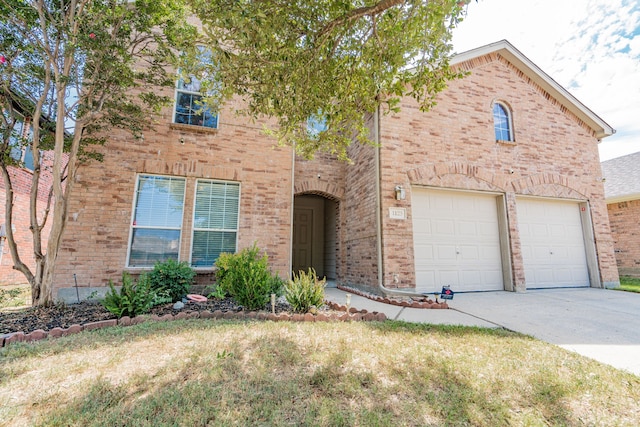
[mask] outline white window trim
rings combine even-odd
[[[179,93],[184,93],[192,95],[196,95],[201,97],[205,97],[205,94],[199,91],[192,91],[183,89],[179,89],[180,80],[183,80],[178,71],[177,77],[174,88],[174,99],[172,119],[172,124],[179,126],[183,126],[192,127],[195,129],[200,129],[217,130],[220,126],[220,120],[221,116],[219,110],[216,114],[216,127],[209,127],[202,125],[179,123],[176,121],[178,100]]]
[[[152,270],[154,266],[130,266],[130,257],[134,228],[147,229],[157,229],[176,230],[176,228],[166,227],[134,226],[138,190],[141,176],[153,176],[176,179],[182,179],[185,183],[185,191],[183,192],[181,225],[179,229],[180,233],[178,249],[178,261],[182,260],[181,259],[182,239],[184,230],[185,206],[187,187],[188,183],[186,178],[177,176],[147,173],[137,173],[133,195],[130,221],[129,226],[129,234],[126,259],[125,264],[125,270],[139,271]]]
[[[195,231],[207,231],[230,232],[236,232],[236,238],[234,252],[237,252],[238,246],[241,212],[242,186],[240,182],[236,181],[209,179],[197,179],[193,191],[193,200],[192,219],[191,223],[192,225],[190,245],[189,264],[192,268],[198,271],[208,270],[212,270],[215,266],[201,266],[195,267],[192,265],[193,257],[193,249],[194,235]],[[195,220],[196,208],[195,210],[198,184],[200,182],[229,183],[238,184],[238,223],[236,229],[220,229],[198,228],[195,227]]]
[[[497,139],[496,137],[496,142],[507,143],[512,143],[512,144],[516,142],[513,124],[513,112],[510,106],[506,102],[498,100],[495,100],[491,105],[491,110],[493,125],[493,132],[495,138],[495,128],[496,124],[495,121],[495,117],[493,109],[496,104],[502,106],[507,115],[508,129],[510,138],[509,140]]]

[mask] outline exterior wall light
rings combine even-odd
[[[395,192],[395,196],[396,200],[404,200],[406,196],[404,188],[400,185],[396,185],[394,190]]]

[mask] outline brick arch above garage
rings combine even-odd
[[[552,173],[541,173],[514,179],[510,173],[498,173],[489,169],[469,163],[457,162],[442,163],[425,165],[408,171],[407,175],[411,184],[438,187],[486,191],[513,192],[520,195],[524,195],[570,199],[589,199],[589,191],[570,177]]]
[[[511,182],[511,188],[516,194],[523,195],[583,200],[589,198],[589,191],[581,185],[577,185],[572,178],[558,174],[548,173],[542,173],[521,178]]]
[[[407,175],[411,184],[438,187],[504,192],[506,190],[508,179],[506,175],[498,174],[486,168],[469,163],[459,162],[446,162],[448,163],[429,164],[408,171]]]

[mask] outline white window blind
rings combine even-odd
[[[147,175],[139,175],[138,180],[132,226],[132,232],[128,266],[133,267],[145,267],[152,266],[158,261],[163,261],[169,258],[178,259],[181,235],[185,186],[185,180],[181,178]]]
[[[196,187],[196,192],[194,212],[192,248],[192,257],[191,264],[195,267],[211,267],[222,252],[236,252],[236,247],[238,224],[240,187],[239,183],[198,180]]]

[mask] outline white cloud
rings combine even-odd
[[[634,152],[640,151],[640,4],[635,0],[538,0],[525,2],[509,0],[480,0],[469,4],[467,17],[454,32],[453,42],[455,51],[461,52],[500,40],[506,39],[582,102],[617,130],[617,134],[606,139],[599,145],[602,160]]]

